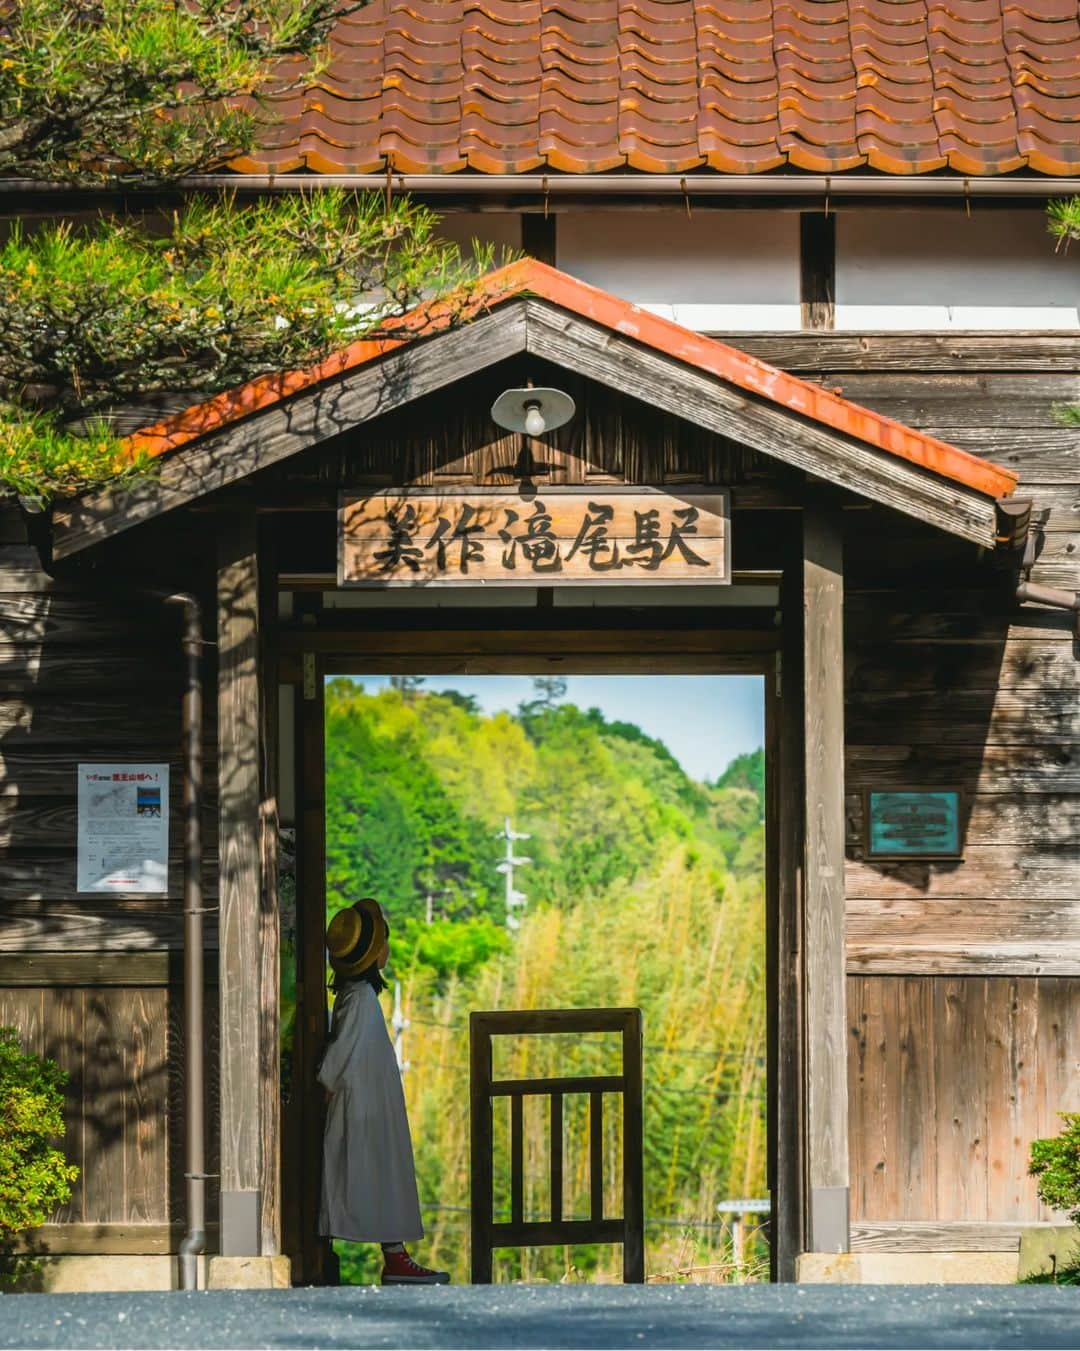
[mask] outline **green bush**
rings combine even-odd
[[[1030,1154],[1029,1173],[1038,1177],[1037,1192],[1042,1202],[1053,1209],[1067,1212],[1070,1220],[1080,1226],[1080,1113],[1062,1112],[1058,1114],[1065,1124],[1062,1132],[1057,1136],[1032,1142]],[[1024,1283],[1046,1283],[1080,1285],[1080,1245],[1064,1264],[1049,1272],[1041,1272],[1024,1278]]]
[[[62,1088],[67,1076],[53,1061],[23,1053],[14,1028],[0,1028],[0,1246],[10,1250],[14,1238],[24,1230],[44,1223],[55,1208],[70,1199],[71,1185],[78,1177],[78,1168],[68,1163],[62,1151],[53,1142],[64,1132]]]
[[[1052,1209],[1066,1211],[1073,1222],[1080,1225],[1080,1113],[1060,1112],[1065,1128],[1058,1136],[1034,1141],[1031,1146],[1029,1173],[1038,1177],[1037,1191],[1041,1201]]]

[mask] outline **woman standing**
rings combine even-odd
[[[423,1236],[412,1147],[401,1077],[378,997],[385,984],[381,974],[389,958],[389,926],[377,900],[368,897],[335,914],[328,927],[326,941],[335,980],[336,999],[329,1042],[317,1076],[330,1095],[325,1129],[320,1228],[322,1236],[357,1242],[379,1242],[383,1252],[382,1284],[447,1284],[450,1274],[425,1268],[413,1261],[404,1245]]]

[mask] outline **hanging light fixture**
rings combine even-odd
[[[567,423],[576,411],[574,400],[567,394],[555,388],[529,388],[508,389],[496,399],[491,409],[491,415],[496,424],[510,431],[522,432],[532,437],[538,437]]]

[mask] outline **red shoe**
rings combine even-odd
[[[448,1272],[429,1269],[418,1265],[403,1247],[400,1251],[384,1252],[384,1264],[382,1278],[382,1285],[432,1285],[449,1283],[450,1277]]]

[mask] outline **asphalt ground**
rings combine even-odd
[[[616,1286],[516,1286],[383,1289],[379,1287],[129,1294],[7,1295],[0,1298],[0,1346],[32,1348],[712,1348],[852,1347],[991,1348],[1055,1347],[1080,1348],[1080,1288],[1041,1286]]]

